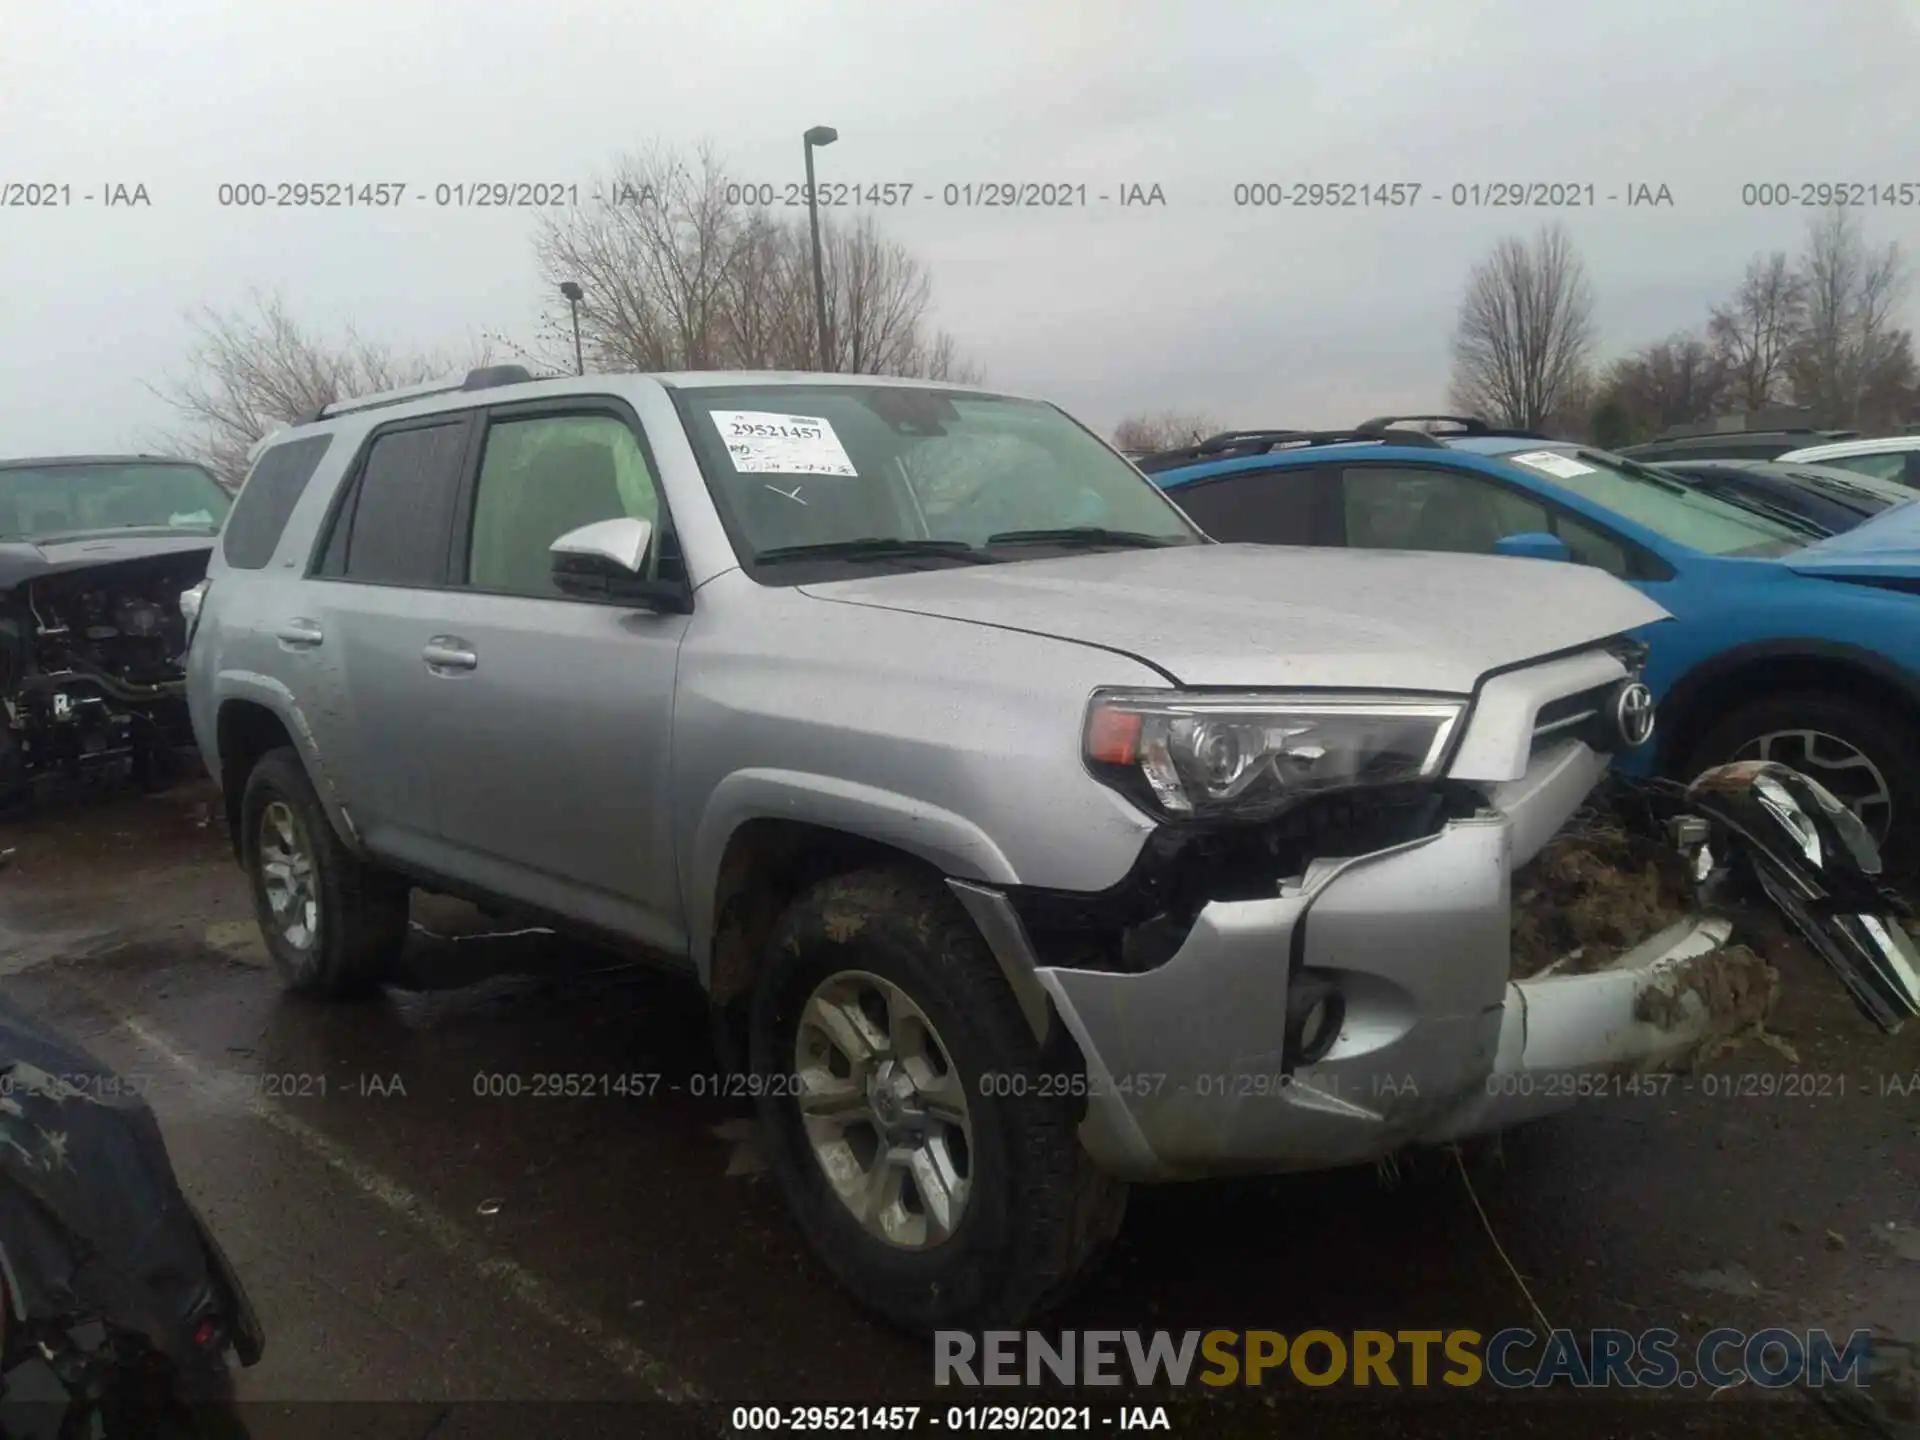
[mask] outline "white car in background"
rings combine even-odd
[[[1777,457],[1779,463],[1811,463],[1842,468],[1882,479],[1892,480],[1920,491],[1920,433],[1874,439],[1858,439],[1805,447]]]

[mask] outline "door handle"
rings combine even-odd
[[[435,636],[427,644],[423,652],[423,659],[430,669],[441,670],[474,670],[477,666],[478,656],[464,640],[450,636]]]
[[[309,648],[320,645],[323,639],[323,630],[317,622],[303,618],[296,618],[283,623],[276,632],[277,638],[288,646]]]

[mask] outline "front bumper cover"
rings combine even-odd
[[[1493,788],[1486,809],[1427,838],[1353,859],[1318,862],[1275,897],[1206,905],[1180,949],[1160,967],[1138,975],[1035,965],[1004,896],[956,883],[1033,1018],[1043,995],[1085,1058],[1087,1109],[1080,1136],[1097,1163],[1119,1178],[1145,1181],[1317,1169],[1369,1161],[1410,1145],[1452,1140],[1567,1108],[1611,1078],[1662,1069],[1764,1017],[1773,997],[1773,971],[1755,956],[1726,948],[1727,923],[1699,918],[1671,927],[1595,973],[1510,979],[1510,876],[1579,806],[1607,764],[1584,744],[1572,742],[1537,758],[1523,777]],[[1346,1001],[1339,1036],[1312,1066],[1291,1067],[1284,1047],[1289,977],[1301,969],[1333,981]]]

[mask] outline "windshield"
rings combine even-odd
[[[42,538],[109,529],[164,528],[210,534],[217,531],[230,505],[230,498],[208,472],[192,464],[160,462],[109,462],[97,464],[58,464],[41,467],[0,468],[0,539]]]
[[[1624,458],[1592,450],[1541,450],[1506,453],[1501,458],[1519,465],[1563,489],[1583,497],[1674,542],[1708,554],[1724,556],[1769,557],[1783,555],[1806,545],[1804,531],[1690,486],[1687,482]]]
[[[787,561],[890,567],[1009,561],[1076,550],[1207,543],[1155,486],[1056,407],[1032,401],[910,386],[770,385],[682,390],[676,396],[711,489],[744,565],[768,583],[791,583]]]
[[[1907,470],[1908,452],[1893,451],[1844,456],[1822,457],[1815,463],[1824,468],[1838,468],[1867,478],[1897,483]]]
[[[1786,472],[1795,480],[1815,490],[1843,497],[1858,506],[1876,511],[1914,499],[1918,492],[1893,480],[1864,473],[1812,465],[1797,465]]]

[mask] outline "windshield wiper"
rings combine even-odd
[[[1735,490],[1704,489],[1704,492],[1726,503],[1818,539],[1826,538],[1832,534],[1831,530],[1789,509]]]
[[[1032,544],[1037,545],[1048,544],[1071,548],[1121,547],[1126,548],[1161,548],[1182,542],[1173,538],[1140,532],[1093,527],[1068,527],[1062,528],[1007,531],[991,535],[986,543],[989,547]]]
[[[965,541],[900,537],[864,537],[856,539],[774,547],[758,552],[755,557],[755,564],[776,563],[797,560],[950,558],[967,563],[990,563],[990,558]]]

